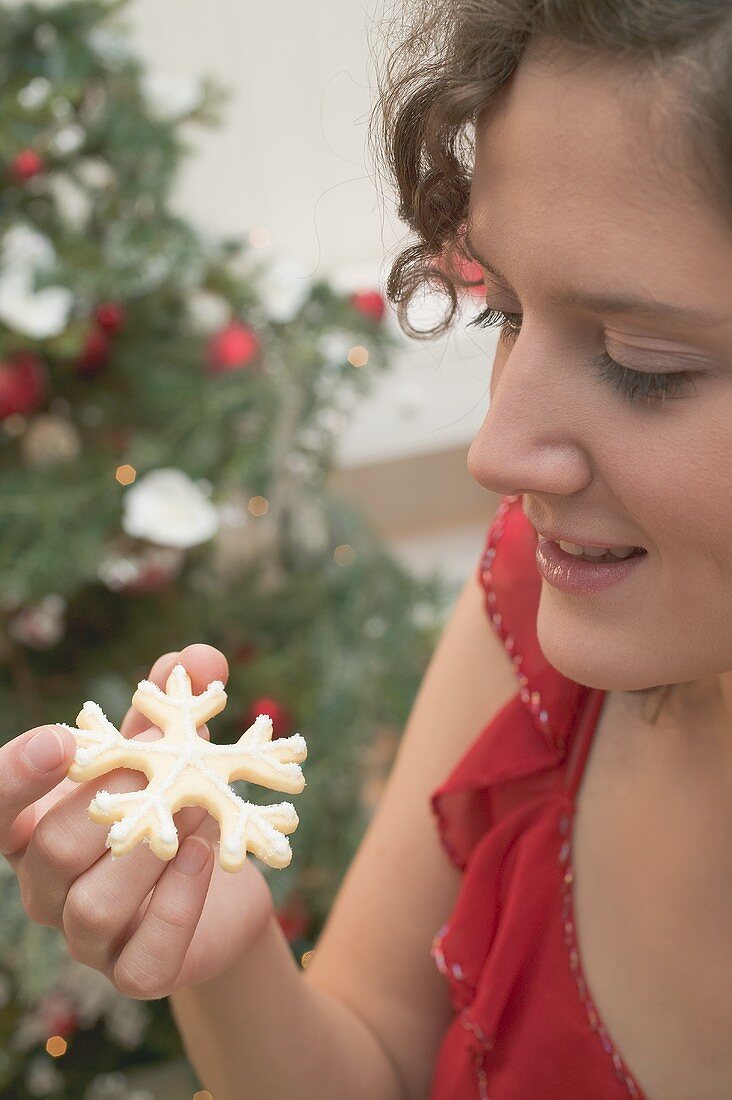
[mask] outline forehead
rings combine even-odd
[[[479,116],[476,128],[476,166],[478,177],[485,177],[488,169],[496,182],[508,173],[565,192],[575,180],[596,184],[599,198],[617,190],[624,200],[638,196],[638,186],[647,200],[657,199],[660,190],[671,200],[702,199],[694,182],[693,160],[681,137],[682,90],[669,79],[664,80],[621,60],[585,53],[568,44],[538,44],[532,46],[494,100]]]
[[[685,272],[687,279],[729,288],[732,271],[732,229],[695,180],[693,159],[681,136],[683,89],[621,61],[583,54],[571,46],[554,47],[549,51],[539,45],[526,54],[506,85],[476,120],[475,166],[471,188],[469,220],[472,239],[502,269],[516,266],[520,257],[530,254],[555,273],[563,268],[596,280],[599,259],[618,275],[625,269],[637,285],[660,292],[658,274]]]

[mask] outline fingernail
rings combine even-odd
[[[188,837],[184,842],[175,860],[176,869],[187,875],[194,875],[202,870],[208,859],[209,847],[204,840],[194,837]]]
[[[65,757],[64,743],[59,733],[52,728],[46,727],[33,737],[23,751],[22,760],[39,772],[46,773],[56,769]]]

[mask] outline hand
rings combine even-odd
[[[267,881],[249,857],[236,875],[222,871],[213,844],[218,839],[219,825],[202,807],[185,807],[173,815],[182,845],[173,861],[160,861],[146,845],[140,845],[113,863],[105,842],[109,826],[89,821],[87,807],[100,788],[115,793],[143,789],[147,780],[138,772],[123,768],[79,785],[65,777],[77,749],[72,732],[53,726],[63,744],[63,755],[49,772],[36,771],[24,758],[24,751],[40,729],[30,729],[0,748],[0,851],[18,876],[24,909],[32,921],[61,930],[72,958],[105,974],[121,995],[142,1000],[163,998],[184,987],[210,980],[225,972],[263,932],[275,910]],[[200,694],[212,680],[228,681],[228,665],[222,652],[206,644],[193,644],[179,653],[164,654],[153,666],[148,678],[163,689],[175,663],[182,662],[191,677],[193,691]],[[119,730],[126,738],[156,741],[163,733],[131,706]],[[181,872],[176,860],[191,845],[205,857],[203,867],[193,875]],[[210,741],[205,724],[197,732]]]

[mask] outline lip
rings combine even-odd
[[[539,537],[536,549],[536,560],[539,571],[546,581],[557,589],[572,593],[588,593],[597,592],[614,586],[629,576],[648,557],[647,552],[628,558],[618,560],[617,564],[612,562],[595,564],[578,559],[564,552],[554,540]]]
[[[646,549],[643,547],[629,542],[623,543],[614,543],[610,541],[595,539],[545,530],[541,530],[535,526],[535,531],[540,538],[558,543],[560,541],[568,542],[578,546],[591,547],[600,547],[610,549],[620,549],[632,546],[638,549]]]

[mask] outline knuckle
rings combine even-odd
[[[124,996],[140,1000],[149,1000],[158,999],[166,995],[160,989],[159,978],[151,972],[151,964],[154,965],[154,960],[129,944],[117,961],[113,969],[113,981],[120,993]]]
[[[186,911],[185,905],[178,900],[178,903],[156,899],[154,895],[148,908],[145,919],[148,924],[148,928],[157,942],[164,944],[170,935],[171,931],[177,932],[184,931],[189,927],[190,918]]]
[[[171,933],[187,929],[190,923],[183,908],[164,904],[153,907],[152,900],[139,927],[121,953],[114,967],[114,981],[121,994],[139,999],[158,999],[167,995],[165,991],[178,969],[175,956],[171,951]]]
[[[114,926],[114,916],[105,905],[101,893],[90,890],[88,886],[77,880],[68,893],[63,912],[63,927],[68,935],[78,935],[91,936],[95,939],[103,939],[112,934]]]
[[[69,839],[55,823],[51,813],[47,813],[40,819],[33,832],[29,846],[33,849],[41,861],[63,871],[69,870],[72,866],[74,861],[74,850],[73,845],[69,843]]]

